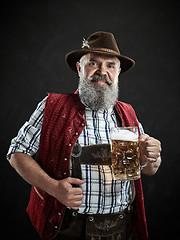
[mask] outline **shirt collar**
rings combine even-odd
[[[102,109],[101,109],[97,111],[93,110],[90,108],[85,106],[85,111],[92,112],[94,111],[95,112],[98,114],[98,113],[101,114],[105,114],[103,113],[110,114],[114,114],[114,107],[113,106],[106,110]]]

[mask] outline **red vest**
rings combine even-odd
[[[41,133],[38,157],[38,162],[45,172],[55,179],[59,180],[68,177],[70,173],[69,170],[70,157],[71,151],[76,141],[86,125],[86,121],[83,117],[84,111],[84,107],[80,101],[77,94],[66,95],[58,94],[49,94],[49,95],[46,101],[43,124]],[[53,239],[56,236],[60,229],[64,213],[66,207],[54,198],[42,190],[32,187],[30,199],[27,209],[30,218],[33,225],[42,239],[47,240]],[[141,181],[140,179],[135,181],[136,195],[134,202],[134,210],[133,235],[139,240],[147,240],[147,230],[144,206],[144,200]],[[117,111],[121,117],[123,126],[138,126],[137,118],[133,109],[130,105],[117,101],[116,106]]]

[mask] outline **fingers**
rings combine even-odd
[[[153,151],[152,150],[150,151],[146,150],[148,151],[145,151],[142,158],[143,158],[143,160],[151,162],[153,162],[157,161],[158,157],[160,157],[160,154]]]
[[[66,202],[66,206],[67,206],[73,209],[77,210],[81,204],[82,203],[83,195],[84,194],[71,194],[67,196]]]
[[[67,198],[66,202],[66,206],[76,210],[79,208],[82,203],[83,198],[83,194],[78,194],[80,195],[72,195],[68,197]]]
[[[152,162],[158,161],[157,160],[160,156],[161,150],[162,152],[161,145],[160,141],[156,139],[145,134],[144,134],[140,136],[140,148],[141,158],[144,160]]]
[[[67,206],[75,210],[77,210],[82,203],[83,195],[84,194],[79,194],[81,195],[76,195],[72,196],[72,199],[71,196],[68,200],[67,198]]]
[[[73,184],[82,185],[84,182],[85,184],[85,181],[77,178],[68,177],[67,180],[67,182],[71,183],[69,184]]]
[[[56,192],[56,199],[66,206],[72,208],[76,210],[78,209],[82,202],[83,196],[82,188],[80,187],[73,187],[73,183],[74,184],[82,185],[85,181],[80,179],[68,177],[68,178],[61,180],[58,181],[58,184]]]
[[[142,142],[144,142],[148,139],[149,135],[147,134],[144,134],[140,135],[139,141]]]

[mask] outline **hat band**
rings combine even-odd
[[[113,50],[105,48],[90,48],[90,50],[95,51],[103,51],[104,52],[113,53],[117,55],[121,55],[119,53]]]

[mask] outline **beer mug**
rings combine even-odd
[[[115,179],[123,181],[128,180],[135,180],[140,178],[141,170],[140,160],[139,143],[139,138],[138,127],[118,127],[116,128],[112,128],[110,133],[111,141],[111,160],[112,166],[113,176]]]

